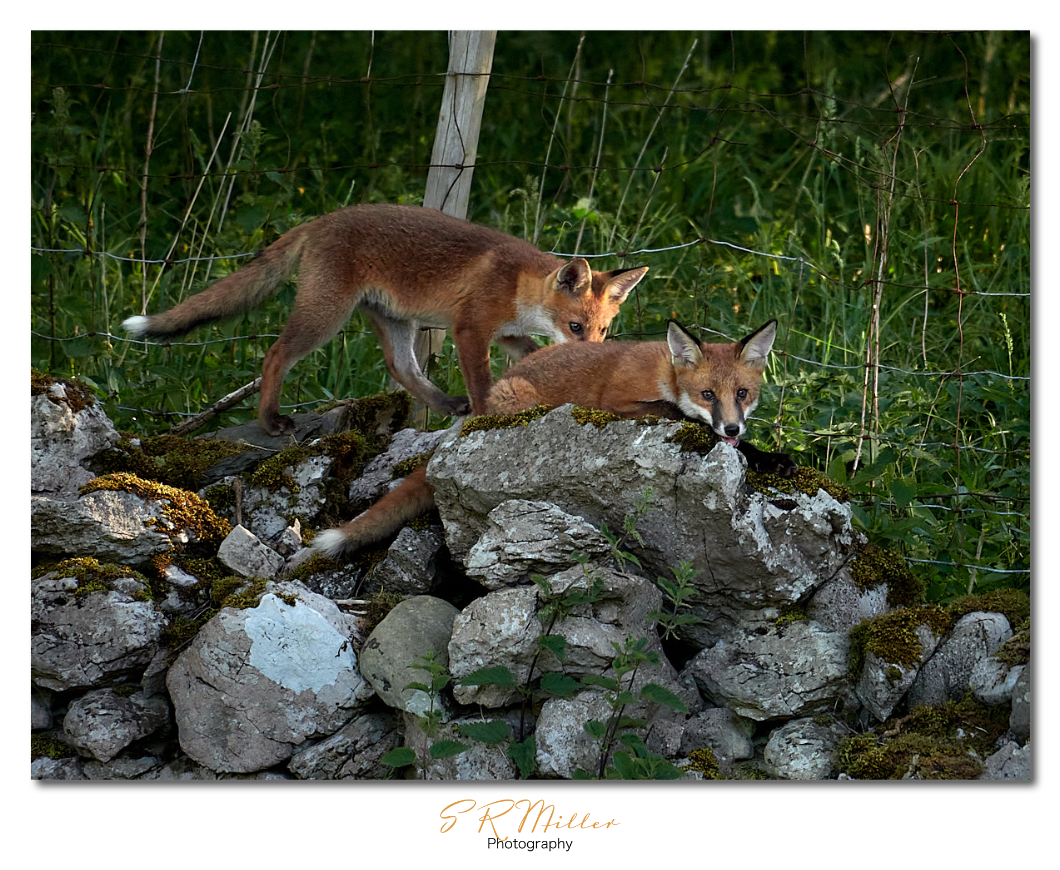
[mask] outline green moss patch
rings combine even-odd
[[[819,490],[823,490],[839,502],[849,502],[851,498],[851,490],[810,467],[798,467],[791,478],[784,478],[772,473],[749,470],[747,474],[747,481],[754,491],[763,492],[774,490],[787,494],[803,493],[812,497],[816,495]]]
[[[459,435],[464,436],[477,431],[487,431],[523,427],[544,416],[553,409],[548,406],[540,405],[517,413],[504,415],[481,415],[467,418],[462,425]]]
[[[906,668],[918,665],[921,660],[921,643],[916,630],[920,625],[925,625],[937,636],[944,634],[952,624],[952,617],[945,609],[935,605],[924,605],[891,612],[863,622],[850,632],[850,672],[855,678],[861,673],[867,653],[871,652],[883,661]]]
[[[924,599],[924,584],[909,568],[903,557],[870,543],[859,547],[849,566],[851,578],[860,589],[872,589],[885,582],[888,587],[888,604],[893,607],[910,607],[921,603]]]
[[[133,578],[144,585],[145,591],[134,596],[138,600],[149,600],[151,596],[148,579],[141,573],[126,566],[112,563],[102,563],[91,557],[77,557],[58,562],[40,565],[30,573],[34,579],[53,572],[61,577],[69,577],[77,580],[77,586],[74,592],[75,596],[80,597],[96,591],[111,591],[115,581],[122,578]]]
[[[871,732],[842,740],[834,751],[833,762],[839,771],[857,779],[975,779],[983,772],[983,759],[993,752],[996,741],[1007,730],[1009,710],[1004,705],[991,708],[979,703],[970,694],[963,699],[940,705],[919,707],[907,716],[891,718]]]
[[[107,473],[127,472],[144,479],[191,491],[199,490],[204,472],[222,459],[251,448],[221,439],[192,439],[171,435],[162,435],[138,439],[124,432],[118,444],[101,454],[98,460],[99,469]]]
[[[725,779],[721,772],[713,750],[709,747],[703,747],[692,750],[689,754],[690,763],[685,769],[699,772],[703,775],[704,779],[719,780]]]
[[[947,608],[956,620],[969,613],[981,611],[1002,613],[1007,619],[1014,632],[1030,620],[1030,599],[1024,591],[1015,589],[999,589],[987,593],[964,596],[949,603]]]
[[[693,452],[703,456],[710,452],[718,441],[717,437],[710,427],[691,421],[684,421],[677,431],[667,438],[668,442],[677,444],[682,452]]]

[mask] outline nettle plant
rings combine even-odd
[[[628,707],[639,702],[651,708],[667,707],[680,713],[689,712],[678,696],[659,684],[648,682],[636,691],[636,680],[643,667],[661,668],[660,653],[649,648],[650,638],[627,636],[621,645],[612,641],[615,655],[606,671],[576,678],[562,671],[567,655],[567,640],[559,630],[569,615],[602,601],[604,585],[585,554],[575,553],[571,558],[582,567],[582,577],[557,590],[551,579],[535,573],[530,578],[538,589],[538,618],[543,627],[525,678],[521,682],[507,665],[483,667],[458,680],[461,687],[493,686],[513,691],[520,697],[520,715],[517,735],[503,720],[456,724],[459,735],[491,746],[507,742],[506,754],[515,764],[520,778],[532,777],[536,768],[536,742],[533,733],[527,734],[526,715],[531,707],[550,698],[570,698],[586,690],[601,692],[610,713],[604,718],[586,721],[582,728],[597,746],[598,761],[593,771],[576,770],[575,779],[675,779],[684,773],[663,757],[650,751],[637,731],[644,728],[645,720],[627,714]],[[431,701],[428,713],[419,719],[426,738],[419,752],[408,746],[390,752],[381,760],[394,767],[416,765],[425,779],[430,761],[454,756],[468,749],[470,745],[452,740],[429,741],[440,733],[441,715],[434,706],[438,695],[452,680],[431,653],[415,666],[430,672],[430,682],[408,684],[429,694]],[[691,615],[678,613],[688,606],[693,571],[687,563],[673,570],[675,581],[660,578],[658,582],[669,602],[669,609],[649,614],[648,628],[658,625],[668,638],[678,626],[696,620]],[[628,537],[639,540],[635,522],[651,507],[651,490],[645,491],[624,523],[623,535],[617,536],[603,527],[614,565],[640,564],[635,555],[621,548]],[[550,652],[562,670],[543,670],[541,664]]]

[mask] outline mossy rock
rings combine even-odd
[[[1009,711],[1004,707],[986,707],[969,694],[965,698],[940,705],[919,707],[908,715],[889,719],[873,731],[842,740],[834,752],[833,761],[838,771],[857,779],[877,780],[910,778],[927,779],[976,779],[983,771],[983,759],[993,752],[996,741],[1007,730]]]
[[[753,490],[759,492],[767,492],[773,490],[786,494],[802,493],[812,497],[817,495],[818,490],[823,490],[838,502],[850,502],[851,494],[849,489],[812,468],[799,466],[791,478],[784,478],[772,473],[749,470],[747,474],[747,481]]]
[[[30,573],[34,579],[53,572],[61,577],[69,577],[77,580],[77,586],[74,591],[75,597],[80,597],[96,591],[111,591],[116,580],[123,578],[133,578],[144,585],[145,591],[134,596],[138,600],[151,600],[150,584],[147,577],[141,573],[124,565],[100,562],[92,557],[69,558],[56,563],[41,564]]]
[[[97,477],[82,486],[78,492],[83,495],[96,491],[123,491],[133,493],[143,498],[163,502],[162,511],[177,529],[193,528],[199,540],[206,546],[216,549],[231,531],[230,523],[216,515],[206,501],[193,493],[154,481],[145,480],[131,473],[115,473]],[[176,534],[174,530],[159,529],[168,534]]]
[[[848,566],[852,580],[860,589],[872,589],[883,583],[887,583],[888,591],[887,602],[891,607],[902,608],[915,606],[923,602],[925,593],[923,581],[910,570],[904,558],[897,554],[873,544],[866,544],[859,547]]]
[[[201,481],[205,472],[223,458],[243,452],[251,448],[221,439],[192,439],[171,435],[160,435],[138,439],[129,433],[122,433],[122,438],[115,446],[101,453],[97,460],[97,467],[105,473],[127,472],[146,480],[150,480],[194,492],[201,488]]]
[[[61,384],[64,388],[67,402],[72,411],[76,413],[94,404],[96,400],[90,387],[77,379],[62,379],[42,372],[31,367],[31,395],[46,395],[51,396],[51,387],[56,384]]]
[[[721,772],[713,750],[709,747],[703,747],[692,750],[689,754],[690,763],[683,769],[700,772],[704,779],[715,780],[722,780],[726,778]]]
[[[1014,632],[1030,620],[1030,599],[1024,591],[1015,589],[998,589],[986,593],[963,596],[947,604],[947,608],[953,615],[955,620],[969,613],[976,612],[994,612],[1004,614]]]
[[[935,605],[924,605],[891,612],[863,622],[850,632],[850,672],[855,679],[859,676],[864,665],[866,654],[871,652],[881,660],[900,667],[909,668],[920,664],[922,651],[920,639],[915,629],[924,624],[937,636],[944,634],[953,624],[952,616],[943,608]]]

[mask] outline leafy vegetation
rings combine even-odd
[[[910,559],[932,601],[1029,583],[1030,224],[1029,39],[1027,33],[503,32],[498,35],[468,216],[558,252],[600,255],[600,268],[648,264],[651,270],[613,326],[616,338],[659,338],[672,315],[704,336],[739,336],[773,316],[782,324],[754,438],[770,440],[851,490],[856,519],[874,541]],[[290,227],[352,202],[421,202],[447,60],[445,33],[41,32],[32,38],[32,365],[49,376],[86,381],[120,428],[152,435],[253,379],[290,306],[292,287],[244,319],[200,329],[170,347],[129,342],[116,327],[128,315],[162,310],[231,271]],[[299,405],[380,392],[388,384],[381,353],[365,322],[356,315],[337,339],[296,366],[284,385],[284,403]],[[449,344],[429,373],[443,388],[463,392],[455,357]],[[252,404],[219,417],[225,425],[253,417]]]

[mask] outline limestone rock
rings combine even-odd
[[[637,421],[616,421],[602,429],[578,424],[566,405],[523,427],[448,436],[438,447],[427,468],[452,555],[463,562],[489,525],[488,514],[505,500],[545,501],[597,528],[621,529],[648,487],[655,494],[651,508],[636,524],[646,543],[627,542],[650,576],[670,576],[670,566],[688,562],[697,570],[695,612],[704,624],[683,629],[684,638],[702,647],[743,630],[750,618],[773,619],[780,609],[803,599],[844,565],[858,537],[850,525],[851,507],[822,492],[785,497],[786,507],[778,507],[767,494],[746,492],[744,458],[728,445],[719,443],[706,457],[684,451],[670,440],[682,424],[643,425]]]
[[[94,402],[77,411],[72,409],[64,384],[56,382],[50,388],[48,393],[31,397],[31,491],[35,494],[46,494],[59,499],[76,499],[78,487],[95,476],[85,467],[88,460],[117,443],[119,435],[99,404]]]
[[[552,633],[566,639],[566,656],[562,666],[551,652],[538,653],[538,640],[546,630],[537,616],[543,592],[535,586],[507,588],[476,599],[455,618],[449,650],[450,670],[456,680],[484,667],[508,667],[519,685],[525,684],[530,675],[531,664],[537,656],[534,678],[545,672],[561,670],[572,677],[606,672],[615,654],[615,644],[621,646],[628,636],[645,637],[650,625],[648,614],[660,607],[661,595],[656,587],[645,579],[592,564],[569,569],[549,578],[553,590],[585,589],[596,580],[602,581],[597,603],[580,607],[555,624]],[[518,699],[517,691],[492,685],[456,686],[453,695],[459,703],[503,707]]]
[[[486,530],[469,551],[466,561],[467,574],[489,589],[494,590],[529,581],[531,573],[548,574],[571,567],[574,563],[572,552],[592,557],[605,556],[609,551],[609,544],[599,530],[578,517],[571,516],[552,504],[538,501],[510,500],[500,504],[488,514]]]
[[[430,698],[423,690],[405,687],[414,682],[427,684],[431,681],[428,672],[415,666],[424,664],[419,657],[434,652],[436,662],[444,667],[448,662],[447,646],[458,611],[454,606],[440,599],[429,596],[417,596],[398,603],[374,629],[363,646],[360,657],[362,671],[382,701],[397,710],[422,715],[430,708]]]
[[[32,635],[31,640],[31,666],[35,685],[59,691],[115,685],[130,678],[137,679],[152,660],[160,645],[161,631],[166,619],[154,608],[145,585],[130,576],[111,582],[112,588],[78,593],[78,579],[61,576],[62,571],[45,574],[33,581],[31,596]]]
[[[772,731],[764,751],[764,763],[771,774],[779,778],[793,780],[820,780],[829,778],[833,771],[831,758],[834,749],[845,734],[839,727],[818,724],[812,719],[796,719]]]
[[[406,595],[423,595],[431,590],[437,575],[437,557],[444,545],[444,532],[441,526],[434,524],[420,531],[409,527],[403,528],[389,547],[386,555],[371,572],[366,582],[366,591],[379,589]]]
[[[968,689],[972,672],[978,661],[993,654],[1012,633],[1007,619],[1000,613],[972,612],[960,618],[948,636],[939,644],[934,654],[920,670],[908,693],[909,708],[923,705],[934,705],[961,698]]]
[[[307,780],[364,779],[385,779],[390,777],[393,769],[380,763],[379,759],[388,752],[402,745],[403,732],[396,716],[390,713],[368,713],[355,719],[334,734],[312,745],[299,748],[291,758],[287,768],[298,778]]]
[[[858,679],[856,692],[859,699],[878,721],[882,722],[889,718],[894,709],[905,695],[916,678],[923,663],[929,659],[939,643],[939,639],[927,625],[918,625],[915,630],[920,643],[920,659],[915,665],[907,666],[892,663],[881,658],[871,651],[866,652],[864,665]]]
[[[838,705],[856,703],[847,671],[849,641],[846,635],[822,631],[819,626],[808,620],[799,620],[758,633],[748,633],[729,641],[722,641],[698,654],[687,667],[704,696],[719,706],[726,706],[738,715],[758,721],[774,718],[792,718],[832,710]]]
[[[169,705],[163,696],[148,697],[142,692],[123,697],[109,688],[89,692],[72,702],[62,724],[71,744],[82,753],[107,763],[132,742],[152,733],[169,721]]]
[[[295,747],[310,737],[329,735],[345,725],[364,705],[373,693],[359,671],[350,638],[354,630],[353,619],[339,611],[333,602],[315,594],[294,581],[270,584],[257,607],[244,609],[225,608],[202,628],[170,669],[167,682],[179,730],[180,746],[194,760],[218,772],[254,772],[289,759]]]
[[[237,524],[219,546],[217,557],[224,565],[243,577],[251,577],[274,578],[284,567],[284,558],[264,544],[254,535],[242,526]]]

